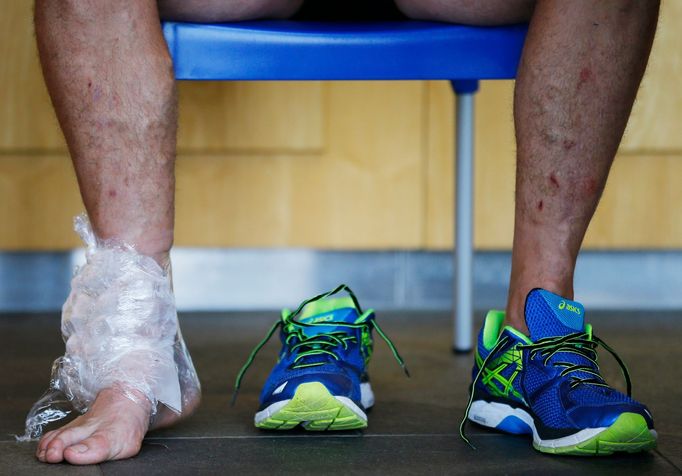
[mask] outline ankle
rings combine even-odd
[[[504,327],[505,326],[511,327],[524,334],[528,336],[529,332],[526,324],[524,315],[523,311],[519,312],[519,306],[510,300],[507,305],[504,323]],[[522,309],[523,305],[520,306]]]
[[[149,256],[155,260],[164,271],[169,272],[171,264],[170,259],[170,250],[166,251],[151,254],[141,253]]]
[[[122,240],[133,246],[138,253],[151,257],[160,265],[162,269],[167,270],[170,264],[170,252],[173,242],[173,231],[165,232],[161,231],[151,233],[137,234],[130,237],[130,240]]]
[[[173,232],[156,232],[138,233],[131,230],[125,233],[109,234],[101,234],[97,233],[98,239],[115,244],[124,244],[133,247],[137,253],[150,257],[156,261],[163,270],[167,271],[170,265],[170,252],[173,241]]]
[[[525,319],[525,304],[528,293],[534,289],[541,288],[571,300],[573,299],[573,288],[572,279],[557,280],[555,279],[537,277],[533,279],[526,279],[512,280],[510,287],[506,309],[505,324],[527,335],[528,331]]]
[[[132,247],[139,253],[153,258],[163,267],[168,264],[170,251],[174,240],[173,220],[169,218],[146,217],[146,215],[123,218],[114,214],[115,216],[104,215],[101,209],[88,213],[90,224],[98,242],[117,244],[124,244]]]

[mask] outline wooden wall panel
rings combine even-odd
[[[201,246],[285,246],[289,239],[290,179],[292,162],[300,158],[291,156],[254,155],[225,157],[224,156],[179,156],[177,172],[176,243],[180,245]]]
[[[399,247],[421,247],[422,240],[424,196],[422,171],[423,151],[423,88],[419,82],[356,82],[330,83],[328,99],[329,117],[327,162],[334,167],[325,170],[322,163],[316,164],[319,172],[311,175],[307,181],[309,190],[303,190],[305,183],[294,184],[299,196],[298,203],[321,200],[313,218],[329,225],[317,242],[337,248],[348,246],[359,249],[366,243],[373,248],[392,246]],[[301,227],[308,217],[300,214],[297,222]]]
[[[72,229],[72,218],[83,210],[78,192],[76,180],[68,157],[62,154],[50,155],[0,155],[0,250],[48,249],[68,249],[78,245],[79,241]]]
[[[476,130],[475,149],[475,227],[474,234],[476,247],[488,249],[505,248],[511,246],[511,231],[513,227],[513,213],[515,158],[515,146],[512,117],[512,101],[513,83],[508,81],[486,81],[481,83],[481,89],[476,98],[475,126]],[[426,247],[442,249],[452,248],[454,231],[454,118],[454,96],[448,82],[430,82],[429,87],[429,120],[427,168],[428,174],[426,225]]]
[[[425,166],[426,170],[425,245],[430,248],[449,248],[453,247],[454,225],[454,138],[455,125],[454,106],[454,97],[449,82],[426,82],[426,88],[427,126]],[[478,153],[478,144],[475,144],[475,153]]]
[[[179,148],[180,152],[197,151],[227,152],[236,151],[257,153],[262,151],[279,152],[283,151],[308,152],[320,151],[324,144],[323,132],[325,120],[322,98],[322,86],[320,82],[250,82],[181,82],[179,86],[180,102]]]
[[[588,231],[585,244],[591,248],[612,248],[616,242],[618,248],[678,248],[682,246],[682,156],[652,155],[621,155],[616,158],[605,192],[593,221]]]
[[[0,5],[0,85],[0,151],[22,151],[65,150],[64,142],[60,132],[44,85],[35,47],[31,12],[33,2],[26,0],[1,0]]]
[[[621,147],[621,151],[640,155],[650,153],[661,154],[682,155],[682,51],[682,32],[679,27],[682,22],[682,1],[663,1],[659,25],[648,67]]]
[[[178,165],[177,244],[197,246],[290,246],[336,248],[380,248],[388,246],[421,247],[423,194],[421,175],[421,135],[422,100],[420,83],[367,83],[329,83],[324,86],[324,96],[328,113],[327,147],[319,154],[288,155],[284,154],[212,156],[181,156]]]

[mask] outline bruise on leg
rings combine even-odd
[[[591,81],[594,79],[592,70],[588,67],[585,67],[580,70],[578,83],[577,84],[577,90],[581,90],[582,86]]]

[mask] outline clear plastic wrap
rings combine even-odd
[[[74,409],[81,413],[86,412],[101,389],[117,388],[134,402],[144,398],[151,402],[152,416],[157,412],[158,405],[163,404],[178,415],[199,398],[200,388],[199,381],[179,328],[169,266],[165,270],[152,258],[138,253],[129,244],[97,240],[85,214],[75,218],[75,229],[87,247],[86,264],[77,269],[72,281],[72,290],[62,310],[62,333],[66,346],[65,354],[54,362],[49,389],[34,405],[27,416],[25,434],[21,439],[38,439],[48,423],[65,417]]]

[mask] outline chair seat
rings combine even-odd
[[[432,79],[465,80],[514,78],[528,25],[515,25],[500,27],[474,27],[432,22],[404,21],[373,23],[302,22],[286,21],[259,21],[222,24],[164,23],[163,30],[174,64],[176,78],[182,80],[406,80]]]

